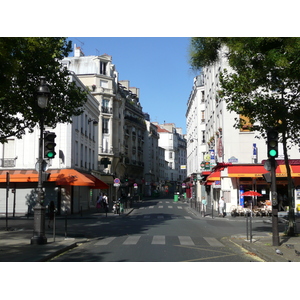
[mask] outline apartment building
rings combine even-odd
[[[263,178],[263,174],[268,172],[262,165],[267,158],[267,150],[265,138],[258,138],[258,132],[250,131],[247,125],[240,129],[235,129],[234,125],[237,119],[245,117],[228,111],[226,103],[220,96],[221,87],[219,80],[220,73],[225,69],[231,71],[223,49],[220,53],[219,60],[211,66],[203,68],[201,74],[194,79],[194,86],[188,101],[186,117],[187,121],[187,127],[188,145],[187,149],[188,171],[189,176],[197,176],[197,188],[192,184],[188,194],[199,202],[203,195],[208,201],[208,205],[213,204],[215,208],[220,197],[224,196],[226,204],[226,210],[230,211],[231,206],[245,205],[247,201],[252,200],[241,196],[243,191],[256,190],[263,195],[259,200],[270,200],[270,186]],[[283,147],[279,144],[279,152],[277,174],[277,185],[278,193],[284,197],[287,193],[286,188],[286,172],[283,159]],[[294,179],[295,187],[298,183],[300,174],[296,171],[300,163],[298,147],[292,147],[289,151],[290,162]],[[298,188],[295,192],[296,205],[300,200]]]
[[[79,116],[74,116],[71,123],[58,124],[54,129],[45,126],[44,131],[54,132],[56,136],[55,141],[56,145],[55,148],[56,156],[51,159],[46,159],[48,180],[44,182],[45,192],[45,199],[44,204],[46,205],[53,199],[59,212],[75,213],[88,208],[96,199],[96,194],[99,192],[97,188],[107,188],[108,186],[103,183],[98,176],[97,170],[98,152],[98,128],[94,120],[99,120],[98,102],[89,92],[87,96],[87,101],[84,106],[84,112]],[[32,209],[36,202],[36,191],[38,179],[38,174],[36,165],[38,157],[40,129],[37,125],[32,133],[26,132],[22,139],[10,138],[7,144],[0,144],[0,155],[1,159],[0,172],[0,213],[6,212],[6,195],[8,195],[8,213],[21,214],[32,213]],[[69,79],[81,88],[86,89],[83,84],[74,73]],[[9,188],[7,191],[6,174],[9,174],[10,180]],[[90,193],[91,187],[94,193]]]

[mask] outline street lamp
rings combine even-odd
[[[43,206],[44,196],[44,192],[42,187],[43,183],[42,175],[43,173],[43,142],[44,120],[44,109],[46,109],[48,104],[48,100],[50,96],[50,90],[46,83],[44,76],[40,76],[40,85],[37,90],[37,102],[42,111],[40,117],[39,125],[40,125],[39,153],[38,164],[38,171],[39,175],[38,184],[38,194],[37,203],[34,209],[34,229],[33,236],[31,239],[31,244],[47,244],[47,239],[45,235],[45,207]]]

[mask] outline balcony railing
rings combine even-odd
[[[102,113],[105,113],[112,114],[112,109],[113,108],[109,107],[102,106],[101,109]]]
[[[0,166],[3,167],[15,167],[16,163],[15,165],[15,158],[3,158],[5,159],[0,159]]]

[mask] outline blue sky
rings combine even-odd
[[[186,121],[185,117],[188,99],[193,85],[193,79],[197,74],[191,70],[189,63],[189,52],[190,38],[186,37],[68,37],[75,44],[81,47],[85,55],[98,55],[107,54],[112,56],[112,60],[119,74],[119,80],[130,80],[130,87],[136,87],[140,89],[140,102],[144,112],[150,114],[150,119],[152,122],[167,123],[175,123],[177,127],[181,127],[184,133],[186,133]],[[69,56],[73,56],[72,52]]]

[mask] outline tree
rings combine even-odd
[[[299,145],[300,141],[299,131],[300,127],[300,121],[298,117],[300,112],[300,38],[252,37],[244,38],[222,38],[191,38],[191,65],[195,68],[200,68],[215,63],[222,55],[227,58],[232,71],[224,70],[219,77],[222,89],[221,95],[226,102],[228,109],[248,118],[252,124],[259,123],[250,129],[259,131],[262,137],[266,137],[266,131],[271,127],[275,128],[280,132],[283,145],[285,162],[288,180],[289,216],[289,223],[288,234],[293,236],[295,232],[294,200],[292,189],[292,182],[287,151],[292,144]],[[243,118],[237,118],[235,128],[243,127]]]
[[[15,136],[20,139],[27,128],[31,133],[41,117],[42,110],[37,106],[37,97],[36,92],[40,82],[39,76],[45,76],[50,89],[51,95],[50,102],[44,114],[45,120],[45,124],[54,128],[57,123],[71,122],[73,116],[81,114],[83,105],[86,101],[86,92],[81,90],[74,82],[71,82],[69,77],[70,73],[67,69],[62,67],[60,61],[71,52],[71,43],[64,38],[56,37],[30,37],[26,38],[11,37],[0,38],[0,142],[5,142],[8,137]]]

